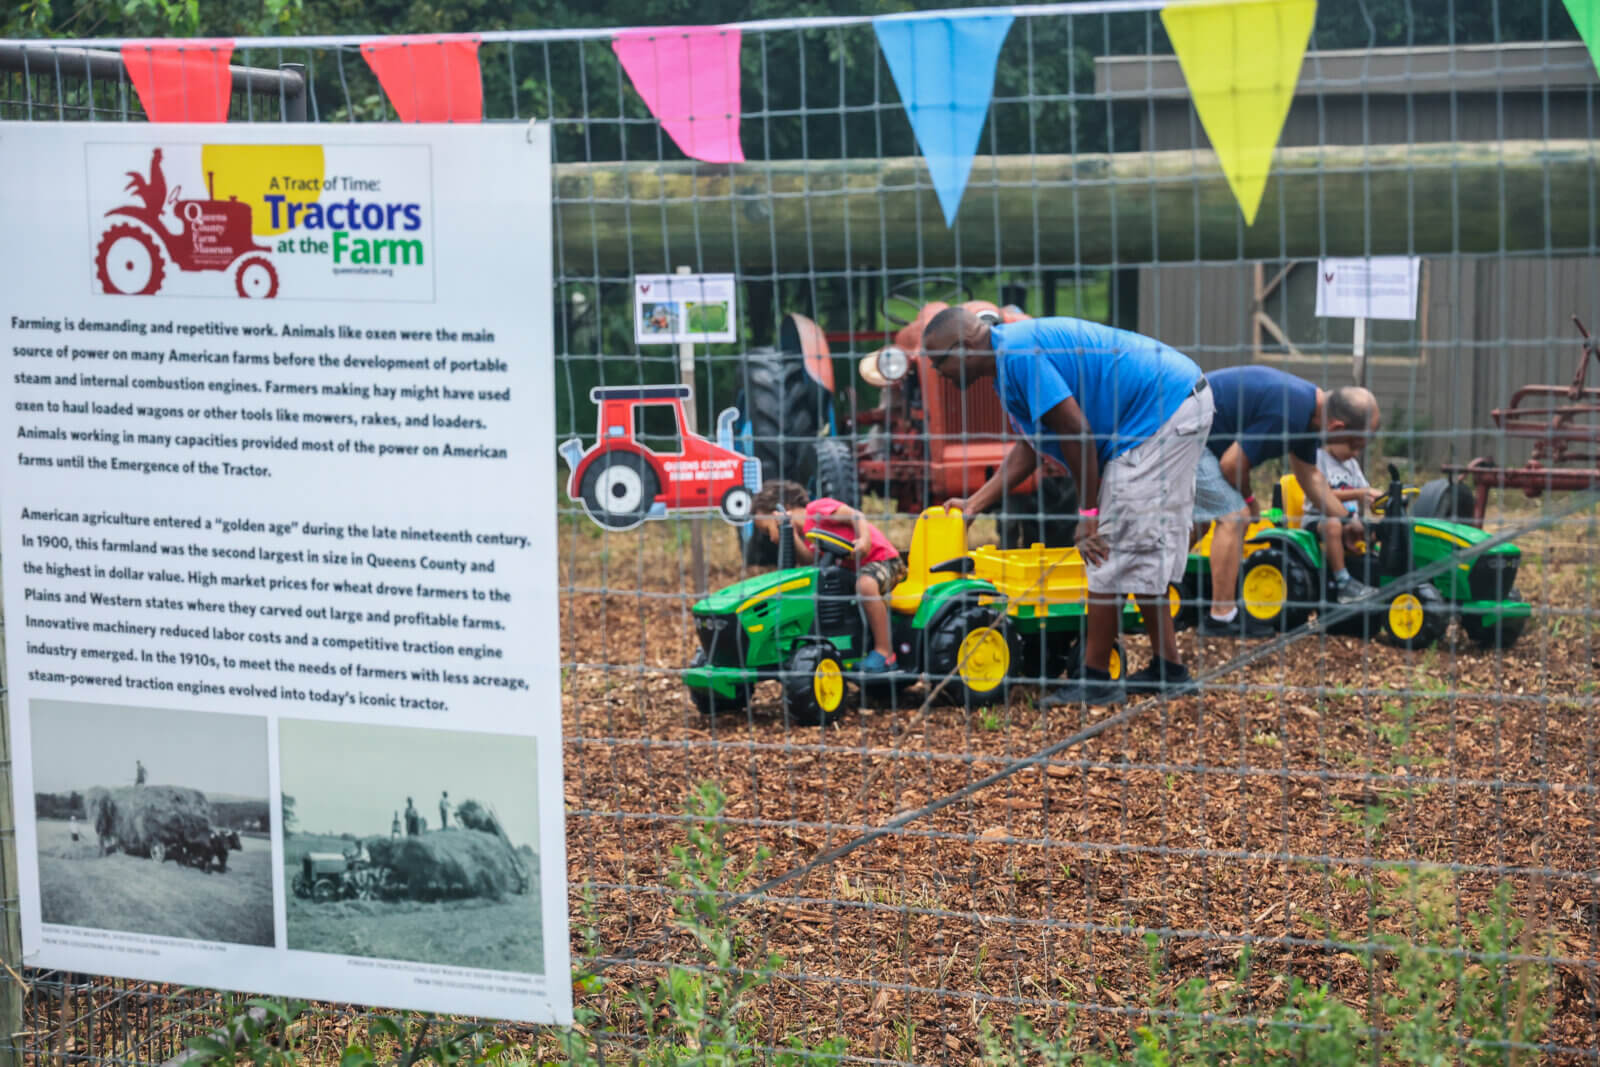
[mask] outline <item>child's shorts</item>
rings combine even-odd
[[[887,594],[906,577],[907,571],[902,558],[896,557],[891,559],[874,561],[862,564],[858,570],[858,575],[875,578],[879,585],[881,594]]]

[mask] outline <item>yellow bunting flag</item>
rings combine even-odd
[[[1199,116],[1248,225],[1253,224],[1270,170],[1272,156],[1289,109],[1316,14],[1316,0],[1237,0],[1233,2],[1178,3],[1162,9],[1161,18],[1174,47]]]

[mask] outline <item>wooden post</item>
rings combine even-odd
[[[692,391],[683,409],[687,424],[683,428],[685,433],[697,433],[697,397],[694,392],[695,380],[694,343],[690,341],[680,341],[679,346],[680,379]],[[708,576],[704,550],[704,520],[699,514],[690,518],[691,534],[691,559],[692,573],[697,597],[705,597],[708,592]],[[680,276],[692,273],[689,266],[679,266],[676,271]],[[687,317],[681,317],[680,321],[687,330]]]
[[[1358,317],[1353,320],[1353,370],[1354,384],[1366,387],[1366,318]]]

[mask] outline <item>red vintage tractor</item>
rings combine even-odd
[[[914,514],[952,498],[969,496],[996,472],[1011,444],[1009,423],[991,383],[977,383],[964,391],[939,376],[919,350],[923,330],[933,316],[951,304],[941,299],[919,304],[910,290],[947,292],[981,317],[999,323],[1028,317],[1019,308],[972,300],[966,287],[945,278],[910,282],[889,292],[882,315],[898,328],[890,343],[865,356],[857,369],[864,382],[879,389],[878,405],[858,410],[853,388],[836,391],[827,336],[810,320],[795,313],[785,317],[778,350],[759,349],[746,356],[743,394],[738,406],[747,413],[739,447],[762,460],[764,475],[807,484],[813,493],[855,504],[867,493],[893,501],[898,512]],[[1034,543],[1070,547],[1076,530],[1077,498],[1070,474],[1060,465],[1048,459],[1041,473],[1021,484],[996,510],[1002,547],[1024,547]],[[770,563],[763,539],[746,538],[746,561],[752,565]]]
[[[761,463],[733,450],[733,428],[739,412],[731,407],[718,415],[716,443],[688,432],[683,403],[691,395],[688,385],[597,387],[589,395],[598,408],[597,440],[587,451],[578,439],[567,440],[557,450],[570,469],[567,492],[597,523],[614,530],[631,529],[648,519],[665,517],[669,511],[718,510],[730,523],[745,524],[751,517],[753,494],[760,484]]]
[[[272,250],[253,241],[251,206],[232,198],[223,202],[214,198],[214,175],[208,173],[208,200],[174,199],[173,206],[179,229],[175,234],[162,217],[167,197],[159,147],[153,151],[149,180],[133,170],[127,187],[141,203],[113,208],[105,214],[135,220],[111,225],[100,238],[95,255],[96,276],[107,294],[148,295],[158,292],[166,277],[166,263],[161,252],[181,271],[231,272],[238,295],[247,298],[272,298],[278,293],[278,275],[267,255]]]

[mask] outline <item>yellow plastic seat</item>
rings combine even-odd
[[[906,561],[907,576],[890,592],[890,610],[904,614],[915,614],[929,587],[961,577],[955,572],[932,573],[930,568],[967,554],[966,524],[961,510],[934,506],[924,510],[915,525]]]
[[[1279,483],[1283,514],[1286,524],[1291,528],[1299,528],[1302,524],[1304,513],[1305,497],[1304,492],[1295,475],[1291,473],[1283,476]]]

